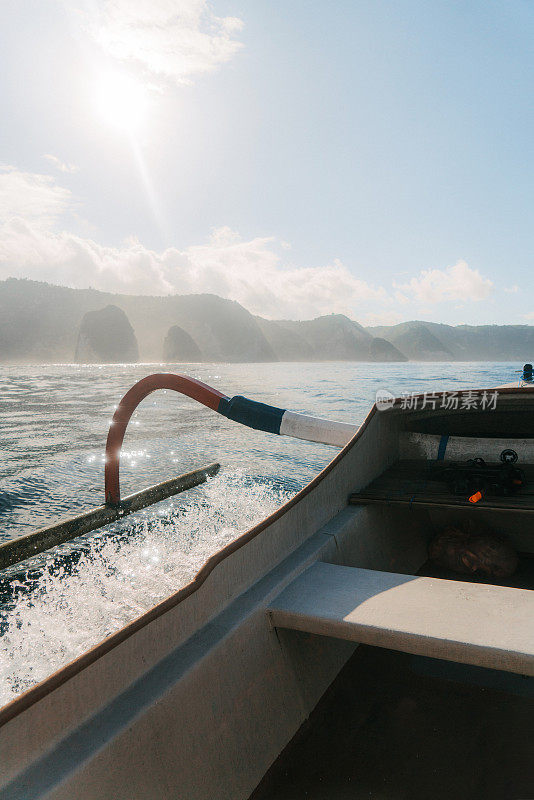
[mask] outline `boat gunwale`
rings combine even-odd
[[[417,409],[401,409],[402,400],[399,396],[387,410],[381,412],[374,403],[362,424],[350,440],[318,474],[292,498],[271,514],[219,550],[214,553],[205,561],[191,581],[177,591],[83,653],[11,701],[0,709],[0,728],[2,727],[81,672],[150,623],[178,605],[198,590],[217,566],[228,557],[246,545],[288,512],[321,483],[355,445],[364,433],[376,413],[388,415],[395,411],[410,414],[417,413]],[[533,400],[534,394],[530,388],[522,387],[499,388],[499,393],[508,395],[523,394]],[[458,396],[496,390],[485,388],[457,390]],[[429,392],[413,394],[413,398],[424,398]],[[449,410],[450,415],[456,413]]]

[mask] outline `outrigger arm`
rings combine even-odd
[[[128,423],[135,410],[145,397],[158,389],[176,391],[191,398],[231,420],[255,429],[342,448],[357,431],[357,426],[289,411],[237,396],[230,398],[212,387],[188,376],[171,373],[156,373],[140,380],[125,394],[118,405],[109,428],[105,454],[105,504],[89,511],[0,545],[0,570],[67,541],[102,527],[127,515],[200,484],[219,471],[221,465],[214,463],[147,488],[121,500],[119,475],[120,453]]]
[[[343,447],[357,431],[357,426],[289,411],[251,400],[239,395],[230,398],[208,385],[187,376],[171,373],[156,373],[140,380],[124,395],[115,412],[110,427],[106,446],[105,487],[106,503],[115,505],[120,503],[119,472],[119,456],[127,425],[135,409],[146,396],[159,389],[173,390],[190,397],[229,419],[254,429],[338,447]]]

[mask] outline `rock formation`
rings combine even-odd
[[[195,341],[187,332],[177,325],[170,328],[165,339],[163,349],[163,360],[169,362],[198,362],[203,360],[201,351]]]
[[[81,322],[76,349],[75,360],[82,363],[130,363],[139,361],[139,353],[138,346],[134,331],[124,311],[114,305],[109,305],[101,309],[87,312]]]

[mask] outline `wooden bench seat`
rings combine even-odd
[[[470,503],[466,497],[453,495],[445,482],[432,480],[427,477],[428,470],[436,463],[432,461],[414,460],[403,460],[396,463],[365,488],[349,496],[349,503],[353,505],[370,504],[454,508],[489,509],[504,512],[534,513],[534,466],[518,464],[524,470],[527,482],[516,495],[506,497],[490,496],[475,504]],[[448,462],[443,461],[442,465],[447,466]]]
[[[390,573],[316,562],[287,587],[270,605],[268,612],[274,627],[297,630],[436,658],[534,676],[534,592],[512,588]]]

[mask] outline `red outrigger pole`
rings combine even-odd
[[[220,464],[213,463],[142,490],[121,500],[119,475],[120,453],[127,426],[134,411],[145,397],[159,389],[176,391],[195,400],[229,419],[254,429],[342,447],[357,430],[354,426],[299,414],[251,400],[239,395],[231,398],[196,379],[174,373],[156,373],[140,380],[123,396],[114,414],[108,433],[105,454],[105,504],[94,509],[4,543],[0,543],[0,569],[19,563],[29,557],[97,529],[137,511],[201,484],[219,472]]]
[[[105,472],[105,501],[108,506],[117,507],[120,503],[119,470],[119,456],[127,425],[135,409],[148,394],[159,389],[167,389],[180,392],[233,421],[254,429],[275,434],[285,435],[300,439],[343,447],[356,432],[357,427],[353,425],[300,414],[252,400],[240,395],[229,398],[224,394],[197,380],[184,375],[169,373],[157,373],[141,379],[124,395],[115,412],[107,438]]]
[[[121,400],[114,414],[108,433],[105,454],[105,501],[107,505],[116,506],[120,505],[120,487],[119,474],[120,452],[127,426],[134,411],[144,398],[154,391],[162,389],[176,391],[193,399],[213,410],[217,411],[221,400],[228,400],[227,396],[198,380],[182,375],[170,373],[156,373],[142,379],[132,386]]]

